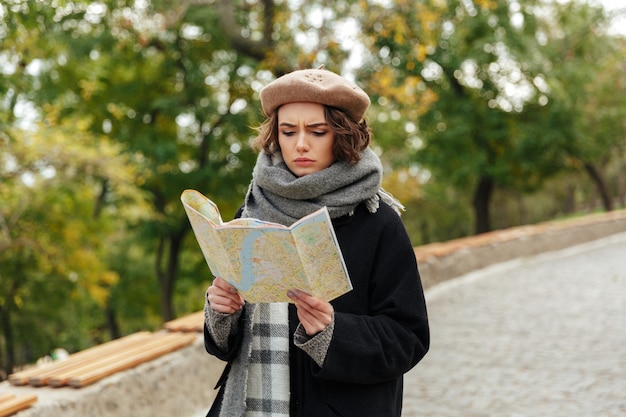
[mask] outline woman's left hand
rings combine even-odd
[[[332,320],[333,308],[331,304],[306,293],[296,289],[288,291],[287,294],[293,301],[297,309],[297,315],[308,336],[313,336],[322,331],[330,324]]]

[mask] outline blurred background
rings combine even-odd
[[[386,172],[384,186],[407,206],[403,219],[415,246],[521,225],[626,207],[626,66],[625,11],[612,2],[539,0],[337,0],[123,0],[83,1],[3,0],[0,11],[0,378],[59,349],[73,352],[137,331],[158,328],[163,322],[202,308],[204,291],[211,278],[180,202],[181,191],[193,187],[217,202],[226,220],[231,218],[246,192],[255,158],[249,144],[262,117],[257,93],[266,83],[289,71],[322,65],[355,80],[373,99],[367,114]]]

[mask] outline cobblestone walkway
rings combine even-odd
[[[560,251],[497,265],[465,276],[433,288],[427,292],[432,338],[431,351],[405,378],[404,417],[626,417],[626,234],[622,234]]]

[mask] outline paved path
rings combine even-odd
[[[498,265],[465,276],[433,288],[427,292],[432,338],[431,351],[405,378],[404,417],[626,417],[626,234],[622,233],[577,247]]]

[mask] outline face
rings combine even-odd
[[[289,103],[280,107],[278,111],[278,139],[283,157],[288,167],[295,175],[299,177],[323,170],[333,164],[335,160],[333,153],[334,134],[326,123],[324,106],[317,103],[303,102],[301,103]]]

